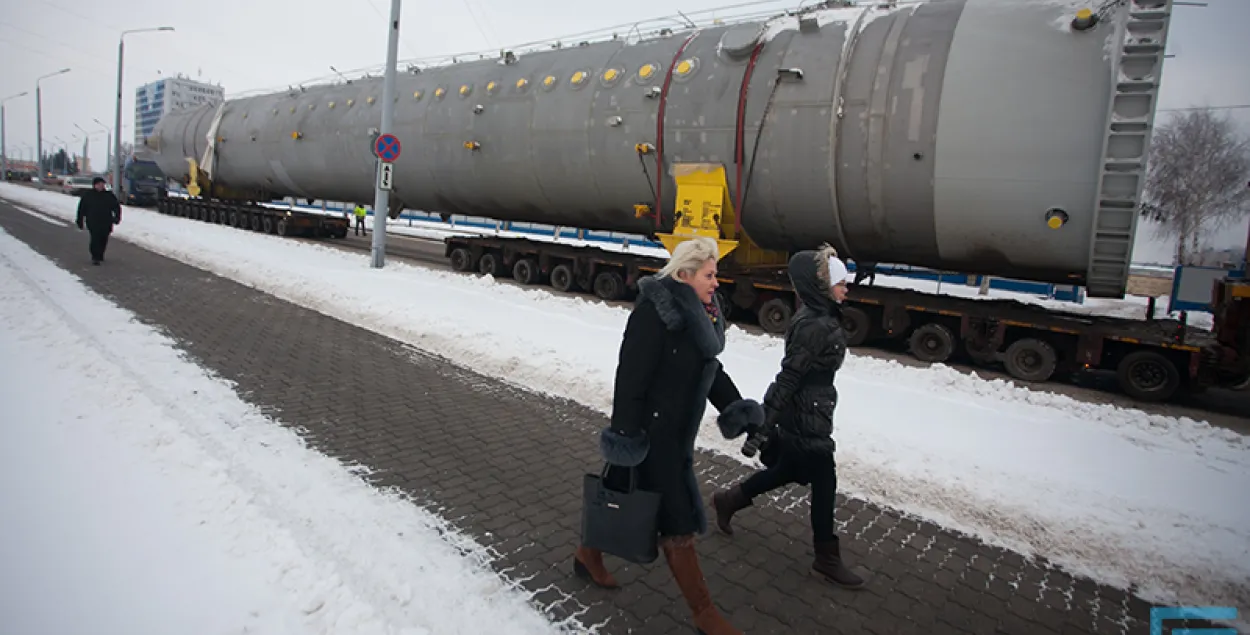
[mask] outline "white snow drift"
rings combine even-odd
[[[554,633],[557,629],[483,564],[484,550],[411,503],[369,487],[336,461],[306,448],[297,437],[239,400],[229,385],[181,358],[171,342],[97,295],[14,238],[0,230],[0,481],[0,608],[5,632],[67,635],[198,632],[420,634],[500,632],[523,634]]]
[[[1250,481],[1250,443],[1245,437],[1201,422],[1076,401],[1066,397],[968,376],[942,366],[922,370],[853,355],[836,381],[842,397],[836,416],[840,481],[844,490],[936,521],[1026,553],[1047,556],[1071,570],[1114,584],[1139,583],[1144,594],[1160,601],[1245,605],[1250,597],[1250,509],[1244,503],[1244,484]],[[384,270],[370,270],[368,256],[129,208],[117,237],[448,357],[484,373],[609,411],[614,365],[627,310],[494,282],[488,278],[441,272],[391,261]],[[781,340],[730,329],[723,361],[745,396],[760,397],[778,368]],[[66,218],[73,211],[73,199],[9,185],[0,193]],[[699,444],[738,458],[740,441],[725,442],[707,421]]]

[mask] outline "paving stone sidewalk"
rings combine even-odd
[[[598,470],[597,435],[606,418],[574,403],[536,395],[474,373],[381,336],[125,243],[124,225],[111,242],[104,267],[90,266],[85,232],[60,229],[0,204],[0,226],[81,278],[90,287],[174,337],[192,358],[236,383],[241,396],[297,430],[323,453],[376,469],[369,481],[406,490],[492,550],[495,568],[533,593],[533,601],[555,620],[569,619],[604,633],[690,633],[688,612],[662,558],[647,567],[607,559],[625,588],[614,592],[595,589],[571,575],[571,557],[579,532],[582,474]],[[714,600],[746,633],[871,633],[1148,634],[1149,603],[1119,591],[860,500],[838,498],[837,520],[851,563],[869,571],[868,587],[858,592],[832,588],[807,575],[811,557],[805,488],[793,488],[738,515],[733,540],[711,532],[698,546]],[[695,459],[706,501],[716,487],[741,479],[749,470],[729,459],[701,453]]]

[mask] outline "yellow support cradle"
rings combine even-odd
[[[672,233],[657,235],[670,254],[683,242],[694,238],[707,237],[716,240],[719,248],[719,258],[723,258],[734,250],[739,244],[737,240],[721,238],[724,236],[734,237],[733,208],[729,195],[727,181],[723,165],[708,163],[683,163],[672,166],[672,173],[677,186],[676,219]]]

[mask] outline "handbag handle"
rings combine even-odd
[[[628,470],[629,479],[628,480],[629,485],[625,493],[633,493],[636,487],[637,467],[628,467],[616,465],[609,462],[605,462],[600,478],[606,488],[608,471],[613,467],[624,468]]]

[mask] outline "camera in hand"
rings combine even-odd
[[[746,439],[741,449],[742,454],[749,458],[754,457],[762,447],[766,445],[768,440],[768,436],[763,428],[753,428],[749,431]]]

